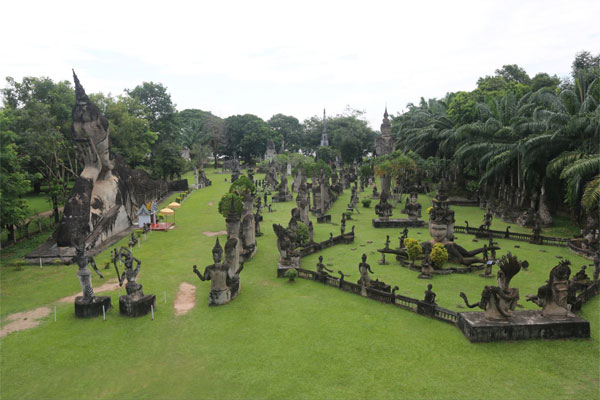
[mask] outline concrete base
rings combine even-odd
[[[524,311],[515,311],[509,319],[497,321],[485,320],[483,312],[463,312],[458,314],[457,326],[471,342],[484,342],[514,340],[539,339],[590,338],[590,326],[589,322],[571,313],[564,319],[553,319],[542,316],[540,310],[526,310]]]
[[[393,218],[385,219],[378,218],[372,220],[372,223],[375,228],[393,228],[416,227],[421,227],[425,226],[424,220],[420,219],[415,220],[405,219],[397,219]]]
[[[119,296],[119,304],[120,314],[132,317],[137,317],[145,315],[151,312],[152,305],[156,309],[155,303],[156,297],[155,295],[146,295],[138,299],[134,299],[129,295]]]
[[[293,200],[293,198],[292,194],[289,193],[284,195],[277,194],[272,196],[272,201],[273,203],[280,202],[288,202]]]
[[[317,216],[317,223],[330,223],[331,221],[331,215],[320,215],[322,216]]]
[[[90,303],[84,302],[83,300],[83,296],[77,296],[74,303],[75,309],[75,313],[76,317],[85,318],[90,318],[102,315],[103,313],[103,305],[104,307],[104,312],[108,312],[112,308],[111,299],[109,296],[95,296],[95,301]]]

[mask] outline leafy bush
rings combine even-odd
[[[234,204],[235,210],[237,211],[238,217],[241,216],[243,209],[243,203],[241,197],[235,193],[228,193],[223,195],[220,201],[219,200],[218,211],[222,216],[227,217],[230,211],[232,197]]]
[[[418,240],[410,238],[408,238],[404,240],[404,244],[407,250],[407,253],[409,258],[413,264],[416,259],[423,254],[422,248]]]
[[[290,282],[294,282],[296,277],[298,276],[298,273],[295,268],[291,268],[287,270],[284,276],[288,278]]]
[[[309,235],[308,234],[308,229],[307,225],[299,221],[298,220],[297,225],[296,236],[299,243],[305,243],[308,239]]]
[[[371,203],[371,199],[363,199],[361,202],[364,208],[369,208]]]
[[[256,194],[256,187],[252,181],[246,176],[242,175],[235,182],[231,184],[229,191],[230,193],[234,193],[239,196],[243,196],[246,191],[250,191],[251,194],[254,195]]]
[[[436,268],[441,268],[448,259],[448,252],[444,245],[440,243],[436,243],[433,247],[429,257]]]

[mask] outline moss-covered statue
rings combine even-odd
[[[485,311],[484,315],[487,320],[505,320],[509,318],[516,306],[519,299],[519,293],[518,289],[509,287],[511,279],[519,272],[526,262],[521,262],[509,252],[498,262],[499,269],[497,276],[497,280],[498,286],[486,286],[482,292],[479,303],[469,304],[466,294],[462,291],[460,295],[469,308],[479,307]]]

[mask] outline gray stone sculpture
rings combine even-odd
[[[83,169],[76,181],[64,208],[63,217],[55,234],[45,243],[28,256],[28,258],[54,260],[58,258],[65,262],[70,262],[76,253],[75,246],[82,238],[86,238],[86,247],[89,251],[130,227],[136,218],[139,205],[159,197],[168,190],[166,182],[152,181],[148,174],[140,170],[130,170],[121,159],[110,152],[109,127],[108,121],[95,104],[90,101],[74,72],[76,98],[72,113],[71,135],[77,158],[83,162]]]
[[[129,316],[135,317],[145,315],[150,312],[155,305],[155,295],[144,295],[141,284],[136,281],[141,267],[141,261],[133,256],[132,252],[128,248],[122,247],[118,254],[118,258],[124,265],[125,270],[120,275],[116,260],[114,260],[114,264],[120,286],[123,286],[126,280],[126,295],[119,297],[119,303],[120,313]],[[134,261],[137,265],[134,270],[133,266]]]
[[[569,277],[571,273],[569,260],[562,260],[559,264],[552,269],[549,276],[549,279],[546,284],[538,289],[537,295],[527,295],[527,301],[531,301],[541,307],[543,316],[551,318],[567,318],[569,311],[567,301],[569,286]]]
[[[220,305],[227,304],[239,294],[240,284],[239,275],[243,269],[243,264],[233,273],[230,267],[227,263],[222,263],[223,250],[217,237],[215,245],[212,250],[214,263],[206,267],[204,273],[200,273],[195,264],[192,271],[203,281],[210,280],[211,284],[209,296],[209,306]],[[226,250],[230,242],[229,248],[235,251],[237,239],[231,239],[226,242]]]
[[[519,299],[519,291],[515,288],[509,288],[510,280],[522,269],[522,263],[514,256],[509,252],[498,262],[499,270],[497,274],[498,286],[486,286],[482,292],[480,302],[469,305],[467,297],[464,292],[459,293],[466,305],[470,308],[479,307],[484,310],[484,317],[489,320],[505,320],[509,318],[516,306]]]
[[[75,260],[79,266],[77,274],[81,287],[83,296],[79,296],[75,298],[75,313],[77,317],[93,317],[103,313],[102,307],[104,306],[104,312],[108,311],[112,307],[110,297],[106,296],[95,296],[93,292],[91,274],[88,265],[91,265],[93,270],[97,273],[100,278],[104,277],[99,271],[93,258],[86,255],[85,244],[79,244],[76,249],[76,255]]]

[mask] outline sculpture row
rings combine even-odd
[[[114,250],[113,262],[120,287],[125,283],[126,295],[119,296],[119,310],[122,315],[134,317],[145,315],[155,308],[155,295],[144,295],[141,284],[137,280],[141,265],[141,261],[133,256],[132,250],[122,246],[119,251]],[[80,317],[94,317],[103,314],[112,308],[110,296],[95,296],[92,286],[91,272],[88,267],[89,264],[100,278],[104,278],[97,267],[93,257],[86,255],[85,244],[79,244],[75,259],[79,267],[77,273],[83,295],[75,297],[75,316]],[[124,270],[120,274],[117,263],[124,265]],[[137,264],[135,270],[133,266],[134,262]]]

